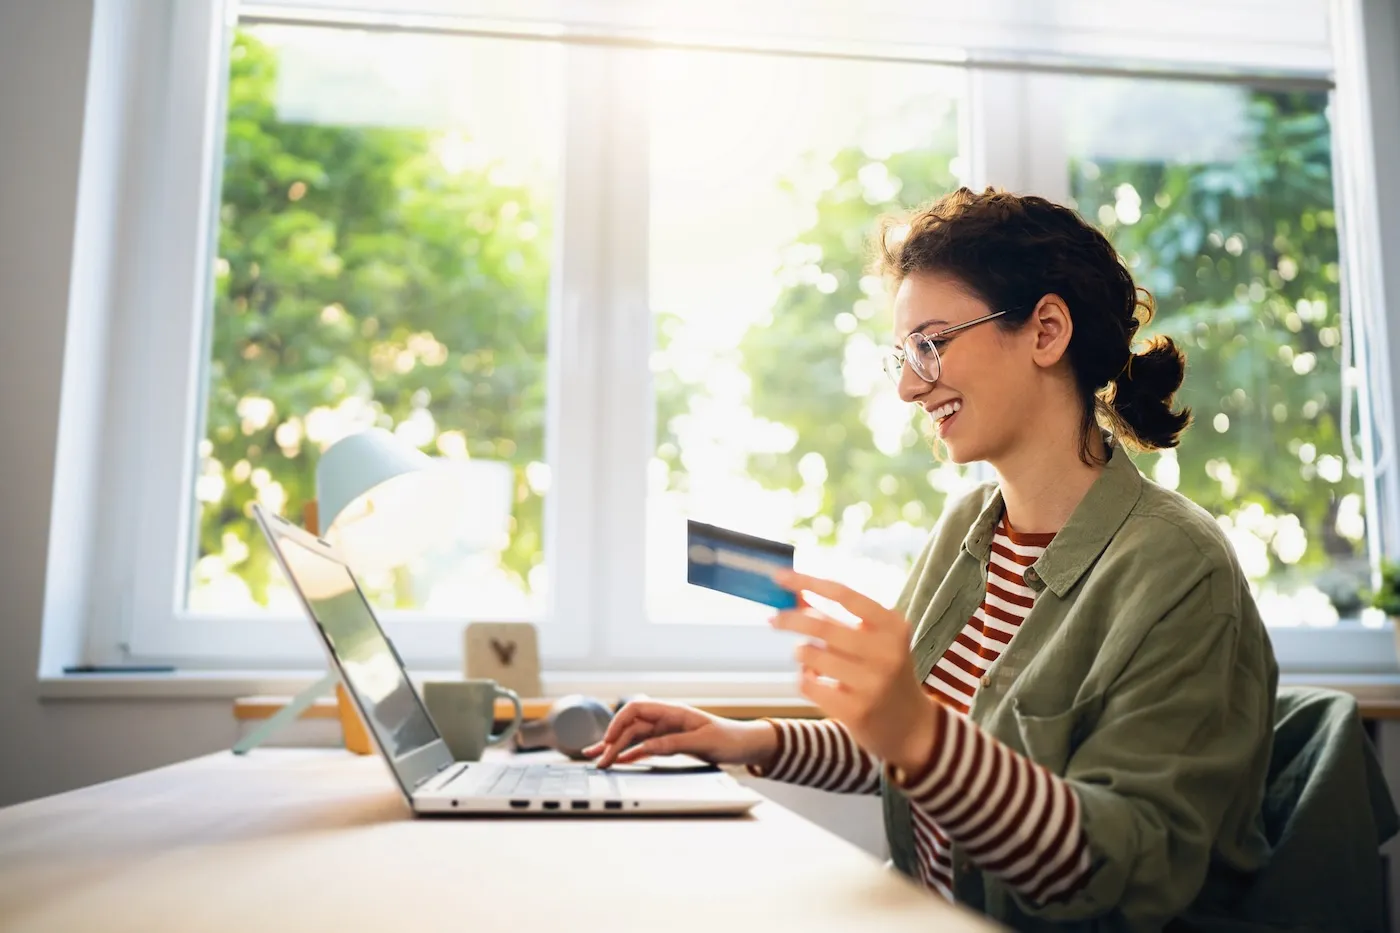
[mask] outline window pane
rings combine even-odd
[[[1145,472],[1212,511],[1226,530],[1271,624],[1328,625],[1359,612],[1358,591],[1367,577],[1362,463],[1343,446],[1343,436],[1357,427],[1343,418],[1343,367],[1337,231],[1333,199],[1328,95],[1166,82],[1075,78],[1058,80],[1053,97],[1063,108],[1073,193],[1080,213],[1103,228],[1127,259],[1136,277],[1157,299],[1160,312],[1149,333],[1165,333],[1182,343],[1189,359],[1182,400],[1194,409],[1195,422],[1177,451],[1145,456],[1138,462]]]
[[[317,28],[258,26],[237,30],[231,50],[204,434],[196,483],[198,548],[190,570],[187,602],[193,610],[223,612],[287,603],[288,595],[249,516],[253,500],[298,520],[314,491],[315,466],[322,449],[351,431],[378,425],[433,456],[459,461],[465,505],[447,518],[452,536],[397,570],[374,573],[365,581],[379,605],[500,618],[529,615],[540,605],[542,586],[546,309],[563,63],[556,45]]]
[[[900,402],[880,368],[880,350],[892,343],[887,299],[880,281],[866,274],[869,237],[879,215],[925,201],[957,186],[962,78],[957,72],[933,67],[663,51],[651,57],[650,284],[656,341],[651,367],[656,396],[656,443],[649,476],[647,591],[650,617],[658,622],[726,622],[762,620],[766,609],[685,584],[685,521],[687,517],[796,543],[799,566],[836,577],[881,599],[892,600],[948,493],[968,487],[965,471],[934,461],[916,412]]]

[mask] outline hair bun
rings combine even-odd
[[[1168,336],[1156,336],[1142,353],[1131,353],[1122,371],[1113,381],[1111,404],[1130,436],[1125,439],[1147,448],[1167,448],[1177,446],[1180,435],[1191,422],[1191,410],[1185,407],[1174,411],[1172,405],[1175,394],[1180,388],[1184,378],[1185,356]]]

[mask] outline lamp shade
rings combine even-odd
[[[448,533],[465,504],[463,486],[435,460],[382,429],[372,429],[343,438],[323,452],[316,470],[316,489],[323,536],[342,550],[350,564],[363,573],[387,569],[409,561]]]

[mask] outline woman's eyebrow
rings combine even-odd
[[[924,329],[934,325],[945,326],[947,322],[940,319],[930,319],[920,324],[910,331],[906,336],[924,331]]]

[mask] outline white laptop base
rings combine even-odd
[[[529,754],[508,761],[463,763],[454,761],[348,565],[331,545],[255,504],[254,513],[283,572],[296,591],[331,661],[356,705],[376,746],[414,812],[447,815],[494,814],[501,815],[616,816],[636,814],[743,814],[762,799],[722,771],[638,771],[629,766],[602,772],[588,764],[564,761],[531,761]]]
[[[419,813],[487,813],[597,815],[710,813],[746,813],[759,799],[724,772],[678,773],[599,770],[581,762],[509,762],[460,763],[415,793],[411,804]]]

